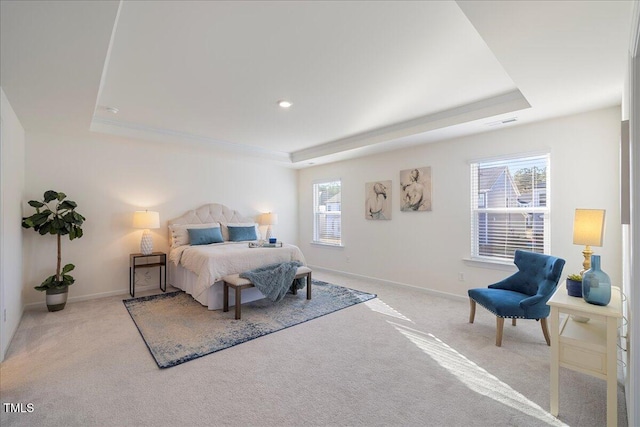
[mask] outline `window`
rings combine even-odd
[[[313,185],[313,195],[314,229],[313,242],[323,244],[341,246],[341,180],[332,180],[315,183]]]
[[[512,261],[516,248],[540,253],[549,253],[549,216],[550,210],[548,194],[550,189],[549,170],[549,155],[544,155],[513,158],[471,163],[471,253],[473,258],[503,261]]]

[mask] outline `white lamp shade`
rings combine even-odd
[[[135,211],[133,219],[133,228],[150,229],[155,229],[160,227],[159,213],[152,211]]]
[[[605,209],[576,209],[575,214],[574,223],[573,244],[592,246],[602,246],[604,230]]]
[[[262,215],[261,221],[263,225],[277,225],[278,223],[278,214],[269,212]]]

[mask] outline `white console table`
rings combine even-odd
[[[558,416],[559,408],[559,366],[597,377],[605,380],[607,384],[607,427],[617,427],[617,341],[619,321],[622,317],[621,294],[618,288],[612,287],[611,302],[606,306],[599,306],[587,303],[583,298],[568,296],[564,281],[556,290],[548,303],[551,308],[550,322],[551,336],[550,408],[552,415]],[[588,322],[584,323],[573,320],[570,315],[590,318]],[[560,324],[560,312],[568,314]]]

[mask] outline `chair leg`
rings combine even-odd
[[[540,322],[545,339],[548,346],[550,346],[550,340],[548,328],[547,319],[546,318],[542,318],[541,317]]]
[[[469,323],[474,323],[475,314],[476,310],[476,301],[470,298],[469,300],[470,302],[470,310]]]
[[[500,347],[502,342],[503,330],[504,322],[504,318],[500,317],[496,317],[497,320],[496,325],[496,346]]]
[[[516,326],[516,318],[512,318],[512,326]]]

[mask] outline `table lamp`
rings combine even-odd
[[[272,225],[277,225],[278,223],[278,215],[274,213],[269,212],[262,215],[261,220],[262,225],[268,225],[267,231],[266,234],[266,240],[269,240],[272,236]]]
[[[144,210],[146,211],[135,211],[133,219],[133,226],[136,228],[144,229],[141,240],[140,250],[143,255],[150,255],[153,250],[153,242],[150,229],[156,229],[160,227],[159,214],[158,212],[150,211]]]
[[[604,229],[605,209],[576,209],[575,212],[573,234],[573,243],[579,245],[585,245],[585,249],[582,252],[584,257],[583,270],[579,273],[582,274],[591,267],[591,256],[593,253],[590,246],[602,246]]]

